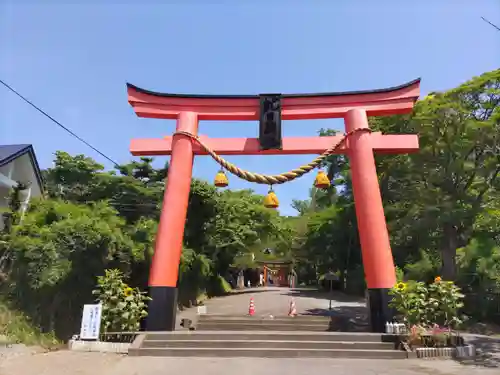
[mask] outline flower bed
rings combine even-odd
[[[459,315],[459,311],[463,306],[463,295],[460,290],[453,282],[443,281],[440,277],[436,277],[433,283],[428,284],[412,281],[397,283],[391,290],[392,299],[390,305],[395,309],[399,323],[387,323],[388,329],[399,331],[394,333],[398,336],[398,340],[407,351],[414,353],[418,358],[431,357],[470,357],[475,355],[475,349],[470,345],[465,345],[463,338],[456,330],[465,319]],[[401,331],[408,332],[401,335]]]
[[[129,287],[123,280],[123,274],[117,269],[105,270],[105,275],[97,278],[98,283],[97,287],[92,293],[97,296],[98,303],[102,304],[102,316],[100,329],[101,333],[98,340],[82,340],[76,335],[69,341],[68,346],[70,350],[106,352],[121,353],[128,353],[128,350],[135,339],[140,328],[140,321],[147,316],[146,303],[152,299],[148,297],[138,289]]]
[[[429,327],[435,327],[436,325],[452,330],[463,323],[463,318],[459,312],[463,305],[463,295],[458,287],[453,282],[447,281],[443,281],[440,277],[436,277],[433,283],[429,284],[415,281],[401,282],[397,283],[391,290],[392,299],[390,303],[391,307],[395,309],[399,321],[403,323],[408,327],[418,326]]]
[[[98,286],[92,293],[97,296],[97,300],[102,306],[101,332],[110,336],[109,332],[133,332],[140,330],[140,321],[147,316],[147,302],[152,300],[138,289],[129,287],[123,280],[123,274],[118,269],[105,270],[105,276],[98,276]]]

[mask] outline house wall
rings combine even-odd
[[[31,197],[38,197],[42,194],[41,189],[38,183],[35,171],[32,164],[31,159],[29,154],[25,154],[11,162],[14,163],[14,167],[12,173],[11,179],[15,181],[19,181],[23,183],[31,183]]]
[[[42,195],[42,191],[37,179],[35,171],[29,154],[24,154],[10,163],[1,167],[0,168],[0,173],[12,180],[21,182],[26,184],[31,183],[30,188],[31,186],[30,198],[38,197]],[[4,186],[0,184],[0,212],[2,212],[8,208],[8,201],[10,192],[10,188]],[[0,214],[0,230],[4,228],[3,218]]]
[[[3,208],[8,206],[8,199],[10,191],[10,189],[1,185],[0,186],[0,208]]]
[[[0,173],[9,178],[11,178],[12,171],[15,164],[15,159],[14,161],[10,163],[0,167]]]
[[[8,205],[8,199],[10,191],[10,189],[1,185],[0,186],[0,231],[4,229],[4,225],[2,213],[7,209]]]

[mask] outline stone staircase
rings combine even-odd
[[[153,332],[139,335],[129,350],[129,355],[134,356],[202,357],[240,357],[285,358],[303,357],[324,358],[407,359],[406,351],[396,350],[393,338],[387,335],[371,333],[330,332],[330,317],[299,316],[294,318],[286,317],[261,318],[257,317],[213,315],[201,315],[195,331]]]
[[[294,317],[282,316],[276,317],[266,316],[262,317],[211,315],[200,315],[196,329],[200,331],[266,331],[270,330],[279,332],[288,331],[323,332],[330,330],[330,325],[331,321],[330,317],[320,316],[310,316],[302,315]]]

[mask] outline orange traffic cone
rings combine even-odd
[[[248,315],[253,316],[255,313],[255,309],[254,300],[252,296],[250,299]]]
[[[297,312],[294,299],[292,298],[290,302],[289,311],[288,316],[293,317],[297,315]]]

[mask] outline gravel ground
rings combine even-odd
[[[63,350],[56,352],[29,354],[29,353],[16,354],[12,353],[4,358],[0,357],[0,375],[106,375],[114,373],[114,368],[124,360],[123,356],[111,354],[72,352],[72,351]]]
[[[499,368],[485,368],[469,366],[463,366],[453,361],[441,360],[418,361],[414,360],[360,360],[338,359],[295,359],[291,360],[281,359],[225,358],[164,358],[130,357],[120,355],[63,351],[31,355],[27,354],[11,357],[0,364],[0,375],[137,375],[180,374],[227,375],[231,374],[248,375],[267,373],[294,375],[307,375],[313,373],[328,373],[360,375],[492,375],[500,373]]]

